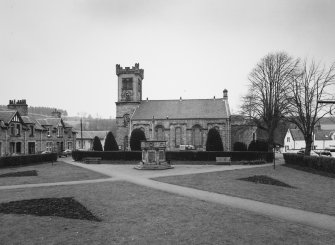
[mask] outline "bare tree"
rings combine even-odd
[[[310,155],[313,142],[313,136],[315,127],[320,119],[330,113],[333,106],[329,104],[317,103],[321,100],[333,99],[335,96],[335,90],[334,86],[335,82],[335,62],[328,68],[321,66],[313,61],[308,63],[305,59],[299,72],[296,77],[290,85],[289,89],[289,93],[287,93],[290,104],[290,115],[288,119],[298,127],[303,134],[306,144],[305,155]]]
[[[251,118],[259,128],[264,129],[268,135],[269,151],[274,145],[274,133],[280,121],[284,118],[287,113],[288,105],[287,97],[285,95],[289,85],[293,78],[299,62],[283,52],[276,53],[271,53],[262,58],[261,60],[251,72],[248,78],[250,85],[248,93],[243,99],[241,110],[243,114]]]

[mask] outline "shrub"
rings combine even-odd
[[[309,156],[291,153],[285,153],[283,154],[286,165],[287,164],[298,165],[300,166],[307,167],[322,171],[331,173],[335,173],[335,158],[329,157]]]
[[[223,151],[223,146],[220,134],[219,133],[215,128],[211,128],[208,132],[208,134],[206,144],[206,151]]]
[[[140,151],[141,149],[141,141],[145,141],[146,139],[144,132],[140,129],[134,129],[131,134],[130,141],[130,147],[132,151]]]
[[[117,143],[113,134],[111,131],[109,131],[106,137],[105,143],[104,146],[104,151],[117,151],[119,150],[118,147]]]
[[[248,151],[264,151],[262,152],[268,151],[268,143],[265,141],[261,140],[257,140],[255,141],[251,141],[250,145],[249,143]]]
[[[95,136],[93,140],[93,151],[103,151],[101,142],[98,136]]]
[[[233,146],[233,151],[247,151],[247,145],[245,143],[241,142],[235,142]]]
[[[58,155],[57,157],[57,153],[50,153],[48,154],[42,154],[26,155],[12,156],[0,157],[0,167],[9,167],[21,165],[26,165],[34,163],[51,162],[57,161]]]

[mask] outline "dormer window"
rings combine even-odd
[[[47,130],[47,136],[50,137],[51,136],[50,133],[50,127],[48,127]]]
[[[15,124],[11,124],[10,128],[10,132],[13,137],[15,134]]]
[[[63,128],[62,127],[58,127],[57,130],[57,137],[62,137],[63,135]]]

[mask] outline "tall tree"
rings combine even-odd
[[[140,129],[134,129],[131,134],[130,141],[130,147],[132,151],[140,151],[141,149],[141,141],[145,141],[146,140],[145,133]]]
[[[215,128],[211,128],[208,132],[206,144],[206,151],[223,151],[223,146],[220,134],[219,133]]]
[[[92,150],[95,151],[103,151],[101,142],[98,136],[95,136],[93,140],[93,146]]]
[[[118,146],[114,136],[112,132],[110,131],[109,131],[106,137],[105,143],[104,146],[104,151],[118,151]]]
[[[335,62],[327,68],[318,64],[313,61],[309,62],[305,60],[301,66],[300,71],[294,80],[290,85],[289,89],[288,98],[290,102],[290,116],[288,119],[298,127],[302,133],[303,133],[306,145],[305,151],[305,155],[310,155],[312,147],[314,130],[319,120],[331,112],[332,106],[331,104],[317,103],[321,100],[325,100],[334,99],[335,95]]]
[[[249,83],[249,90],[247,95],[243,99],[243,103],[241,109],[243,114],[250,117],[256,124],[260,128],[265,130],[268,136],[269,150],[270,151],[274,145],[274,133],[280,121],[284,118],[288,108],[288,102],[285,94],[291,81],[296,73],[296,71],[299,61],[294,59],[287,54],[282,52],[271,53],[262,58],[261,60],[252,71],[248,77]]]

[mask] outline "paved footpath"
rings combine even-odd
[[[202,172],[208,172],[229,170],[247,168],[251,166],[200,166],[193,168],[185,166],[177,166],[169,173],[170,170],[161,171],[153,170],[135,170],[133,165],[114,165],[102,164],[98,165],[92,164],[89,165],[75,162],[69,159],[65,162],[81,167],[104,174],[108,176],[140,185],[183,196],[199,199],[205,201],[224,205],[249,211],[268,216],[312,226],[333,231],[335,231],[335,216],[317,213],[271,204],[261,202],[237,197],[205,191],[176,185],[161,182],[149,179],[155,177],[173,175],[172,173],[179,169],[185,174],[199,173],[203,170]]]

